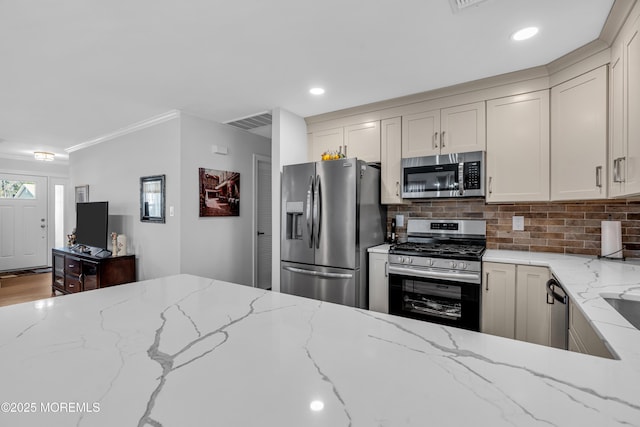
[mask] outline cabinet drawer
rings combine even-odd
[[[68,257],[66,257],[65,262],[65,273],[69,275],[80,276],[81,272],[82,261],[76,258]]]
[[[82,289],[82,285],[80,280],[73,278],[67,277],[65,287],[67,292],[71,293],[80,292]]]

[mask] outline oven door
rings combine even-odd
[[[466,282],[453,281],[439,278],[428,278],[389,273],[389,313],[396,315],[472,330],[479,331],[480,321],[480,285]]]

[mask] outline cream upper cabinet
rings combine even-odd
[[[483,151],[486,147],[485,120],[485,107],[484,102],[463,105],[403,116],[402,123],[402,156],[405,158],[476,151]]]
[[[320,161],[322,154],[327,151],[337,151],[343,147],[344,143],[344,129],[342,127],[320,131],[319,131],[308,134],[309,154],[309,161]]]
[[[441,154],[460,153],[464,152],[483,151],[486,149],[486,129],[485,106],[484,101],[479,103],[469,104],[443,109],[440,112],[441,128],[440,143],[441,149]]]
[[[343,151],[347,157],[356,157],[367,162],[381,162],[381,144],[380,121],[371,121],[365,123],[347,126],[344,129],[344,144]]]
[[[370,121],[364,123],[317,131],[308,134],[309,157],[309,161],[320,161],[321,157],[324,152],[341,152],[348,157],[356,157],[367,162],[380,162],[381,135],[380,132],[380,121]]]
[[[624,82],[623,49],[622,44],[615,44],[611,49],[612,54],[609,73],[609,162],[610,169],[608,174],[609,194],[612,198],[624,195],[624,182],[621,174],[622,160],[625,156],[624,118],[625,106]]]
[[[403,116],[402,121],[402,157],[407,158],[434,155],[440,153],[440,109],[431,111]]]
[[[625,194],[630,195],[640,194],[640,74],[640,18],[638,18],[632,28],[631,33],[624,43],[625,76],[624,77],[626,100],[625,105],[628,109],[625,113],[625,146],[626,150],[623,162]]]
[[[550,306],[547,302],[546,282],[551,278],[549,269],[545,267],[522,265],[518,265],[516,276],[516,300],[515,338],[518,340],[548,346],[550,345],[551,329],[551,317]]]
[[[487,101],[487,202],[538,201],[549,201],[549,154],[550,150],[549,137],[549,90],[543,90],[530,93],[491,100]]]
[[[561,200],[599,199],[606,198],[607,166],[607,67],[603,66],[556,86],[551,89],[551,200]]]
[[[381,204],[399,204],[403,202],[401,195],[400,185],[401,177],[401,158],[402,154],[401,149],[401,129],[402,121],[400,117],[381,120]]]
[[[508,264],[485,262],[483,264],[482,305],[481,332],[508,338],[515,338],[515,303],[516,281],[516,266],[512,264]]]
[[[628,196],[640,194],[640,119],[640,77],[640,23],[640,18],[637,18],[627,31],[621,34],[620,38],[612,48],[611,75],[610,79],[611,97],[610,135],[611,139],[610,150],[610,159],[612,171],[610,175],[612,196]]]

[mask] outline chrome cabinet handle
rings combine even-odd
[[[619,175],[618,160],[617,158],[613,160],[613,182],[615,183],[619,182]]]
[[[485,290],[488,291],[489,291],[489,272],[486,272],[485,275]]]
[[[445,131],[442,131],[441,136],[441,147],[444,148],[445,146]]]
[[[399,189],[399,181],[396,181],[396,196],[398,197],[400,196]]]
[[[595,168],[596,174],[596,187],[601,188],[602,188],[602,182],[601,178],[602,166],[598,166]]]
[[[388,277],[388,261],[385,261],[385,277]]]
[[[432,145],[434,149],[437,148],[438,148],[437,140],[438,136],[438,132],[435,132],[434,135],[433,139],[433,143]]]
[[[489,179],[488,190],[489,194],[492,194],[492,178],[490,175]]]
[[[626,157],[623,156],[618,159],[619,160],[618,165],[619,169],[619,173],[618,171],[620,181],[618,182],[625,182],[625,180],[622,169],[622,163],[623,161],[626,162]]]

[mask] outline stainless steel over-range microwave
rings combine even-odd
[[[483,151],[471,152],[402,159],[402,180],[401,185],[403,198],[440,198],[485,196],[485,190],[485,156]]]

